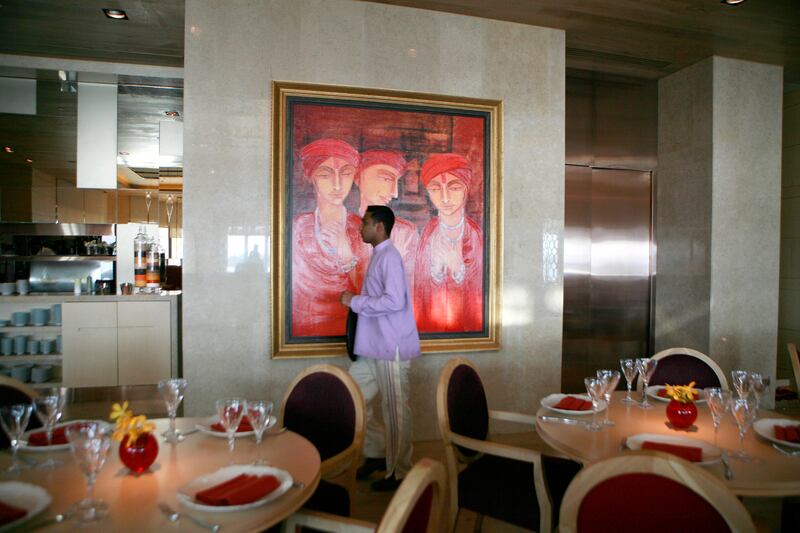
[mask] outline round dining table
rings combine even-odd
[[[267,431],[257,448],[253,436],[236,438],[234,453],[229,452],[226,438],[199,432],[190,433],[181,443],[168,444],[159,436],[159,454],[150,469],[139,475],[132,474],[120,461],[117,442],[113,441],[106,463],[97,477],[94,495],[108,503],[109,513],[96,527],[106,531],[209,531],[198,526],[186,515],[173,522],[158,506],[164,502],[175,511],[196,517],[210,524],[217,524],[225,531],[262,531],[282,521],[302,506],[314,492],[320,480],[320,457],[314,445],[299,434],[290,431],[276,432]],[[243,511],[227,512],[202,512],[179,503],[178,489],[199,476],[211,473],[230,464],[251,464],[259,459],[265,461],[267,465],[289,471],[295,484],[276,499],[258,507]],[[18,475],[0,474],[1,481],[20,481],[37,485],[48,491],[52,498],[49,508],[25,524],[25,528],[34,528],[55,514],[64,513],[86,495],[86,483],[69,450],[50,452],[52,457],[64,463],[52,469],[28,468]],[[196,425],[207,420],[203,418],[178,418],[177,428],[184,431],[194,430]],[[76,518],[48,526],[46,531],[71,530],[77,527]],[[48,452],[24,452],[20,450],[21,459],[44,461]],[[168,419],[155,419],[157,436],[168,428]],[[0,469],[4,470],[11,462],[10,454],[0,454]]]
[[[713,445],[715,440],[712,418],[706,402],[697,402],[698,416],[693,426],[686,430],[673,429],[667,425],[666,410],[667,402],[648,397],[652,409],[643,409],[637,404],[622,403],[626,392],[615,392],[612,397],[608,414],[614,425],[605,427],[599,431],[588,431],[583,422],[592,422],[591,412],[581,416],[559,414],[543,406],[538,410],[536,422],[538,433],[545,442],[556,450],[584,464],[590,464],[623,453],[628,437],[639,434],[653,434],[684,437],[704,441]],[[726,480],[724,465],[721,460],[701,467],[722,479],[731,491],[740,496],[773,497],[800,495],[800,456],[787,456],[774,449],[771,442],[756,434],[751,426],[744,439],[744,450],[752,458],[746,462],[733,456],[740,446],[737,426],[730,413],[726,413],[721,423],[718,436],[718,446],[728,452],[731,478]],[[781,414],[760,409],[758,418],[787,418]],[[548,417],[577,420],[577,423],[560,423]],[[601,422],[606,413],[602,411],[596,415]],[[633,397],[638,401],[641,397],[641,392],[634,392]],[[800,425],[800,421],[794,420],[795,424]]]

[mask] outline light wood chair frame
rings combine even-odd
[[[672,355],[687,355],[701,360],[711,368],[717,377],[720,383],[720,387],[724,390],[729,390],[728,382],[724,373],[719,365],[715,361],[705,354],[696,350],[684,347],[677,347],[663,350],[653,355],[651,359],[658,360],[663,359]],[[643,387],[643,381],[637,375],[637,391],[642,391]]]
[[[798,350],[796,344],[792,343],[788,343],[787,347],[793,371],[795,383],[795,391],[800,397],[800,358],[798,354]]]
[[[447,492],[445,468],[441,463],[428,458],[424,458],[417,462],[401,483],[391,500],[378,526],[369,522],[313,511],[302,510],[292,515],[286,522],[284,531],[294,533],[299,525],[333,533],[398,533],[402,532],[418,500],[429,486],[433,487],[430,517],[426,533],[438,533],[443,508]]]
[[[675,481],[687,487],[704,499],[718,511],[732,531],[740,533],[755,533],[756,529],[750,516],[744,506],[722,481],[700,467],[673,455],[658,451],[642,450],[643,451],[628,452],[590,465],[581,470],[569,486],[564,496],[561,507],[559,533],[577,533],[577,519],[581,504],[586,496],[595,486],[604,481],[617,476],[633,473],[642,473],[658,475]],[[658,499],[653,499],[655,506]]]
[[[356,484],[356,472],[360,463],[365,435],[366,419],[365,402],[359,386],[348,372],[336,366],[328,364],[318,364],[307,368],[295,377],[288,387],[282,401],[278,421],[279,428],[284,426],[284,418],[287,401],[298,383],[311,374],[320,373],[332,374],[344,384],[352,399],[354,407],[355,421],[353,442],[345,449],[321,463],[321,478],[328,480],[338,479],[349,493],[351,510],[354,501]]]
[[[23,382],[0,374],[0,387],[8,387],[16,390],[29,397],[32,401],[39,396],[38,392]]]
[[[529,463],[533,471],[533,480],[540,512],[539,532],[547,532],[552,530],[552,502],[546,482],[542,466],[541,453],[535,450],[513,446],[488,440],[478,440],[451,431],[447,403],[448,388],[452,374],[457,367],[465,365],[471,368],[480,376],[475,365],[467,359],[458,357],[450,360],[442,368],[437,387],[437,410],[439,426],[445,450],[448,478],[449,498],[447,531],[453,531],[456,524],[458,513],[458,484],[459,464],[470,463],[484,454],[497,456]],[[493,410],[489,410],[489,419],[527,424],[536,427],[536,417],[516,412]],[[457,446],[480,452],[476,457],[466,457],[458,451]]]

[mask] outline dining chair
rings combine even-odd
[[[38,395],[35,389],[18,380],[0,374],[0,406],[5,406],[20,403],[31,403]],[[0,449],[8,448],[10,444],[7,435],[0,428]],[[36,416],[31,416],[28,428],[31,429],[41,427],[41,424]]]
[[[363,521],[312,511],[303,510],[296,513],[287,520],[284,531],[288,533],[295,533],[297,527],[301,526],[334,533],[439,533],[444,504],[447,498],[445,469],[441,463],[428,458],[423,458],[415,464],[402,481],[389,503],[378,525]]]
[[[728,532],[755,533],[756,529],[745,507],[720,479],[692,463],[663,452],[646,450],[626,453],[587,466],[577,475],[569,486],[561,504],[559,533],[607,532],[624,533],[652,529],[663,531],[695,530],[707,532]]]
[[[682,347],[664,349],[651,357],[659,362],[648,385],[678,384],[683,385],[695,380],[695,388],[700,389],[708,387],[720,387],[727,391],[729,387],[725,374],[716,362],[708,356],[694,349]],[[637,390],[641,391],[643,387],[642,379],[637,379]]]
[[[437,389],[437,415],[445,450],[450,496],[447,530],[452,531],[455,527],[460,509],[467,509],[478,514],[478,529],[485,515],[531,530],[550,531],[558,521],[558,511],[563,494],[572,479],[581,467],[579,463],[566,459],[542,455],[539,451],[509,445],[488,440],[490,419],[536,425],[535,416],[505,411],[489,410],[483,384],[474,364],[465,358],[454,358],[447,362],[441,371]]]
[[[299,374],[289,385],[281,406],[278,424],[303,436],[314,444],[322,459],[320,484],[306,504],[307,508],[349,517],[355,489],[355,476],[361,455],[366,421],[363,395],[353,378],[345,371],[333,365],[321,364],[309,367]]]

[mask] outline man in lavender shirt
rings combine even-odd
[[[351,364],[349,371],[361,388],[366,404],[367,424],[364,448],[365,463],[358,471],[359,478],[364,479],[374,472],[386,469],[385,477],[370,486],[377,491],[394,490],[411,468],[412,448],[411,416],[409,392],[409,374],[410,360],[419,356],[421,352],[411,296],[402,258],[390,239],[395,218],[391,209],[385,206],[370,205],[365,212],[360,230],[363,241],[373,246],[373,251],[359,296],[346,291],[341,294],[341,303],[351,308],[358,316],[354,350],[359,358]],[[376,418],[372,405],[380,397],[383,421]]]

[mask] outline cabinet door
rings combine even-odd
[[[154,384],[163,379],[169,378],[171,374],[170,311],[170,302],[118,302],[118,345],[119,385],[128,385]]]
[[[118,385],[117,346],[117,313],[116,302],[69,302],[62,305],[63,375],[64,385],[70,387],[113,386]]]

